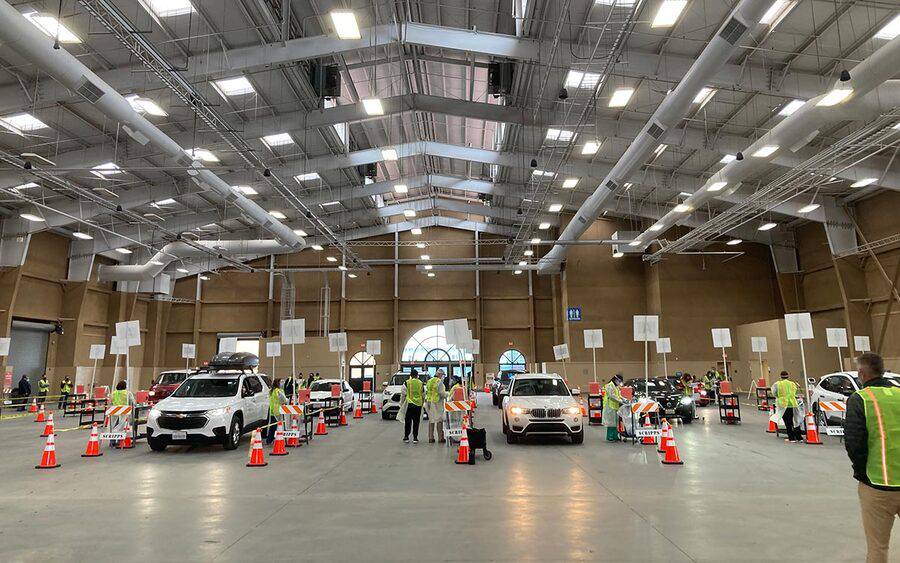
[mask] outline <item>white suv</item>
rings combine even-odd
[[[337,379],[322,379],[314,382],[310,388],[310,406],[314,411],[325,406],[325,400],[332,397],[332,385],[339,385],[341,390],[340,396],[343,400],[343,407],[346,412],[353,412],[355,406],[354,393],[348,382]]]
[[[268,401],[269,389],[266,376],[245,370],[225,369],[198,373],[188,379],[170,396],[157,403],[150,411],[147,422],[147,442],[153,451],[163,451],[169,445],[221,442],[226,450],[236,449],[243,434],[264,425],[268,418]]]
[[[829,412],[826,416],[825,412],[820,412],[819,401],[837,401],[843,403],[861,387],[857,374],[853,372],[835,372],[821,377],[811,392],[812,398],[812,407],[818,424],[843,425],[843,413]],[[900,375],[887,372],[883,376],[893,382],[895,386],[900,387]]]
[[[575,398],[579,394],[578,390],[569,390],[563,378],[555,374],[517,374],[513,379],[509,388],[502,391],[502,427],[508,443],[512,444],[529,435],[553,435],[570,437],[574,445],[583,443],[584,431],[581,407]]]

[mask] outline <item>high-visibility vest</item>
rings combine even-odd
[[[432,403],[436,403],[439,399],[439,391],[440,377],[433,377],[426,383],[425,396],[425,401]]]
[[[128,394],[127,390],[114,390],[111,395],[111,405],[116,406],[123,406],[128,404]]]
[[[772,389],[776,397],[776,406],[779,408],[798,408],[798,403],[796,397],[799,388],[797,384],[792,381],[785,379],[777,381],[772,385]]]
[[[406,382],[407,399],[408,403],[419,406],[423,406],[423,384],[418,378],[410,377]]]
[[[614,410],[618,410],[622,403],[622,398],[621,393],[617,385],[613,382],[608,382],[605,387],[605,391],[604,402],[606,406]]]
[[[43,393],[47,393],[49,390],[50,384],[48,383],[50,382],[45,379],[40,379],[39,382],[38,387],[39,385],[39,391]]]
[[[868,452],[866,471],[870,482],[875,485],[891,487],[900,487],[900,389],[888,387],[866,387],[856,392],[863,400],[867,428]]]
[[[285,402],[283,399],[284,396],[282,391],[277,388],[273,388],[270,393],[269,398],[269,414],[272,416],[276,416],[280,413],[280,409],[281,405]]]
[[[66,394],[71,393],[72,387],[72,386],[71,382],[68,382],[64,380],[61,384],[61,390],[63,394]]]

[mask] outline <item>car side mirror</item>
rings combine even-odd
[[[381,385],[382,388],[386,388],[387,386],[387,382],[382,382]]]
[[[251,389],[243,388],[241,394],[242,398],[252,397],[254,394]]]
[[[509,394],[509,389],[508,387],[500,390],[500,396],[508,396]]]
[[[572,388],[571,391],[572,396],[579,396],[581,393],[580,389],[578,388]]]

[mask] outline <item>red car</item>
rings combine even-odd
[[[149,397],[150,403],[155,403],[170,396],[181,384],[186,379],[191,375],[190,371],[179,370],[175,371],[170,371],[162,372],[157,380],[154,381],[149,392]]]

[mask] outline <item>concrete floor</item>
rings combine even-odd
[[[714,408],[701,409],[705,419],[675,430],[684,466],[661,466],[654,448],[604,442],[604,427],[590,427],[583,446],[550,440],[508,446],[499,429],[499,412],[483,399],[477,426],[487,426],[493,460],[472,466],[454,466],[451,452],[435,444],[403,445],[401,424],[372,415],[281,458],[267,458],[268,468],[246,469],[248,438],[237,451],[225,452],[219,447],[173,448],[154,454],[142,443],[131,451],[107,451],[102,458],[82,459],[87,431],[61,432],[56,440],[61,469],[34,471],[43,445],[39,426],[26,419],[0,421],[0,558],[7,561],[86,560],[183,561],[204,560],[447,560],[760,561],[786,558],[792,561],[862,561],[865,553],[854,482],[841,443],[825,436],[826,446],[789,445],[764,432],[765,416],[746,407],[742,426],[720,426]],[[893,556],[900,560],[900,531],[892,542]],[[71,428],[75,422],[71,417],[58,424],[57,429]]]

